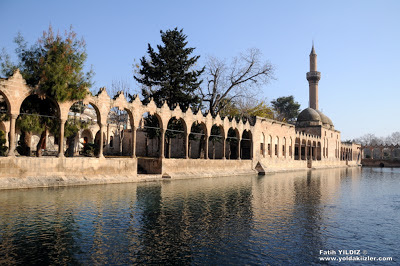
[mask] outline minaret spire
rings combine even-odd
[[[317,55],[314,48],[314,42],[313,40],[310,56],[310,72],[307,73],[307,79],[309,83],[309,107],[318,110],[318,83],[320,79],[320,72],[317,71]]]

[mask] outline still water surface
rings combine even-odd
[[[363,168],[359,169],[335,169],[273,174],[262,177],[255,176],[164,181],[160,182],[104,185],[60,188],[0,191],[0,264],[120,264],[202,264],[215,265],[232,264],[236,265],[251,264],[290,264],[295,265],[319,263],[319,250],[361,250],[371,256],[392,256],[394,261],[383,265],[400,263],[399,241],[400,237],[400,169]]]

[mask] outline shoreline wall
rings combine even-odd
[[[44,157],[39,158],[33,157],[2,157],[0,160],[0,189],[10,189],[86,185],[116,183],[136,182],[162,180],[166,178],[176,179],[199,178],[245,175],[257,174],[256,166],[259,161],[255,160],[228,160],[220,159],[216,160],[206,159],[162,159],[162,167],[161,174],[143,175],[137,173],[138,158],[108,158],[76,157],[72,158]],[[305,170],[310,170],[305,160],[297,161],[281,159],[267,160],[260,161],[267,173],[271,172]],[[347,166],[345,161],[312,161],[312,169],[319,169],[336,167],[357,166],[355,162],[349,161]]]

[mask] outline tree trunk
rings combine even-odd
[[[30,156],[31,150],[31,146],[30,148],[32,134],[33,133],[29,132],[22,131],[22,132],[19,143],[19,148],[17,148],[18,153],[21,155],[26,156]]]
[[[74,152],[75,140],[77,134],[75,134],[67,138],[67,147],[68,147],[66,151],[67,157],[72,157],[74,156]]]
[[[119,134],[119,155],[122,156],[123,154],[123,143],[124,135],[125,135],[123,131],[120,131]]]
[[[212,141],[213,146],[212,144],[213,148],[212,153],[212,158],[215,159],[215,141]]]
[[[36,148],[36,155],[37,157],[41,157],[42,155],[42,148],[43,144],[46,139],[46,128],[41,134],[39,141]]]

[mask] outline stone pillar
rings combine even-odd
[[[238,138],[238,148],[237,146],[238,150],[238,154],[237,152],[238,156],[238,160],[241,160],[241,140],[242,139]]]
[[[11,114],[10,118],[10,122],[9,139],[9,150],[7,156],[15,156],[15,130],[16,120],[18,116],[18,114]]]
[[[374,149],[372,148],[370,148],[371,154],[371,159],[374,159]]]
[[[226,139],[224,138],[222,138],[223,143],[222,147],[223,146],[222,150],[223,148],[223,154],[222,159],[224,159],[225,161],[226,157]]]
[[[205,137],[204,150],[204,159],[208,159],[208,141],[209,143],[208,139],[208,135],[206,134],[203,136]]]
[[[189,136],[188,132],[185,132],[185,157],[183,158],[188,159],[189,159]]]
[[[165,140],[165,131],[164,129],[160,129],[161,133],[160,142],[160,158],[165,158],[164,153],[164,148],[165,144],[164,146]]]
[[[104,139],[104,135],[103,130],[104,132],[104,126],[103,124],[99,124],[100,128],[99,132],[100,134],[100,140],[99,153],[98,158],[102,158],[104,157],[103,152],[104,148],[103,147]]]
[[[305,145],[305,155],[304,153],[305,157],[304,159],[307,160],[308,158],[308,151],[307,142]]]
[[[136,128],[134,125],[131,130],[132,130],[131,141],[131,152],[132,156],[130,157],[135,158],[136,158]]]
[[[59,144],[59,150],[58,157],[62,158],[63,156],[64,158],[64,129],[66,120],[65,119],[61,119],[60,129]]]

